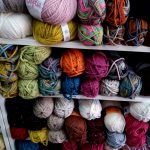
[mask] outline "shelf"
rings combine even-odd
[[[59,48],[76,48],[80,49],[95,50],[103,50],[118,51],[135,52],[141,52],[150,53],[150,47],[144,46],[125,46],[121,45],[115,46],[106,45],[98,46],[86,46],[81,43],[82,42],[76,41],[72,41],[68,42],[63,42],[59,44],[53,45],[44,45],[47,46]],[[4,39],[0,38],[0,44],[7,44],[22,45],[26,45],[41,46],[45,46],[41,44],[40,43],[33,39],[33,37],[27,37],[29,38],[19,39],[14,40]]]

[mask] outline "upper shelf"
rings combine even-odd
[[[98,46],[86,46],[81,43],[82,42],[77,41],[61,42],[63,43],[52,45],[43,45],[38,42],[37,41],[32,38],[34,37],[28,37],[28,38],[12,40],[8,39],[4,39],[0,38],[0,44],[7,44],[22,45],[26,45],[41,46],[45,46],[61,48],[76,48],[80,49],[95,50],[105,50],[118,51],[135,52],[141,52],[150,53],[150,47],[144,46],[125,46],[121,45],[115,46],[106,45]]]

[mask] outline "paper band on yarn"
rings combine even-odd
[[[69,29],[68,24],[61,24],[61,28],[63,33],[64,40],[65,42],[70,40],[70,33]]]
[[[42,21],[42,17],[41,16],[42,10],[44,6],[46,0],[26,0],[26,5],[31,15],[35,18]]]

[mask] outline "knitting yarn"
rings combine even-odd
[[[47,118],[52,114],[54,107],[54,102],[52,98],[48,97],[44,97],[42,98],[38,98],[35,103],[33,107],[33,111],[35,115],[36,116],[40,118]]]
[[[64,124],[64,118],[59,117],[54,114],[51,114],[47,119],[47,126],[48,126],[50,130],[57,131],[62,129]]]
[[[16,13],[1,13],[0,16],[0,20],[1,24],[0,29],[1,31],[0,36],[1,38],[12,39],[17,39],[24,38],[28,36],[32,35],[31,24],[31,17],[29,15]]]
[[[105,77],[106,77],[106,76],[108,72],[109,66],[109,62],[105,54],[101,52],[97,52],[93,53],[92,55],[90,55],[86,58],[85,65],[86,69],[85,67],[85,76],[89,78],[90,79],[95,79],[99,81],[100,80]]]
[[[50,24],[60,24],[68,22],[73,19],[76,13],[77,9],[77,0],[71,1],[73,0],[66,0],[60,1],[62,0],[56,1],[49,1],[47,0],[35,2],[31,0],[26,0],[26,5],[30,14],[35,18],[44,22],[46,22]]]
[[[21,97],[25,99],[31,99],[35,98],[39,96],[38,81],[39,80],[24,80],[20,79],[18,83],[19,95]]]
[[[62,150],[78,150],[78,145],[74,143],[72,143],[69,141],[64,141],[62,145]]]
[[[111,101],[108,100],[107,101],[103,101],[101,102],[102,108],[103,110],[108,108],[111,107],[116,107],[121,109],[122,108],[121,103],[122,102],[117,101],[113,101],[109,100]]]
[[[109,24],[114,26],[117,27],[120,25],[121,25],[125,24],[128,18],[129,13],[130,9],[130,1],[128,0],[118,0],[110,1],[112,0],[107,0],[106,3],[107,12],[106,13],[106,20],[108,23]]]
[[[47,58],[51,55],[51,48],[38,46],[25,46],[21,48],[20,51],[21,52],[20,56],[20,60],[24,62],[31,62],[37,65],[40,64]]]
[[[101,81],[100,88],[101,86],[100,94],[102,95],[109,96],[113,96],[117,95],[119,91],[119,87],[120,83],[118,80],[104,79],[102,79]]]
[[[35,39],[39,42],[46,45],[51,45],[60,43],[64,41],[66,42],[67,41],[74,40],[76,38],[77,32],[77,24],[73,21],[69,21],[71,22],[66,23],[63,25],[59,24],[55,25],[42,22],[37,20],[33,20],[33,35],[34,39]]]
[[[78,35],[79,39],[84,45],[91,46],[97,46],[102,44],[103,34],[103,28],[101,24],[91,25],[79,24],[78,27]]]
[[[121,149],[126,150],[133,150],[137,149],[139,150],[143,150],[146,149],[144,150],[148,149],[147,145],[145,144],[142,146],[137,148],[128,146],[126,143],[125,146]]]
[[[30,140],[16,140],[15,142],[15,146],[16,150],[41,150],[39,148],[39,144],[31,142]]]
[[[50,142],[55,143],[62,143],[66,140],[66,136],[64,131],[62,130],[56,131],[52,131],[50,130],[48,134],[48,138]]]
[[[48,132],[47,128],[42,128],[42,129],[37,131],[33,131],[29,130],[29,136],[32,142],[35,143],[39,143],[39,142],[43,144],[45,146],[49,145],[48,144]]]
[[[111,132],[115,132],[122,133],[124,130],[126,121],[125,123],[125,120],[123,114],[122,114],[120,109],[115,107],[108,107],[110,108],[106,108],[106,114],[104,118],[104,123],[107,129]]]
[[[64,98],[57,98],[55,99],[54,114],[58,116],[58,117],[65,118],[69,117],[73,111],[74,107],[74,101],[72,100],[70,101]]]
[[[79,18],[83,24],[91,24],[89,25],[97,24],[103,22],[104,18],[105,20],[106,12],[106,5],[104,0],[100,0],[96,1],[94,0],[95,1],[89,0],[91,1],[83,0],[79,0],[78,4],[78,8],[77,13]]]
[[[127,76],[123,79],[122,80],[120,83],[119,91],[119,95],[123,97],[135,98],[135,97],[139,95],[142,87],[142,84],[141,77],[137,75],[132,71],[129,71]]]
[[[100,89],[99,85],[99,81],[95,80],[90,80],[86,79],[88,80],[83,80],[81,83],[81,90],[80,90],[82,95],[93,98],[94,97],[96,97],[99,93],[99,87]]]
[[[11,127],[10,129],[11,137],[16,140],[25,140],[28,136],[28,130],[25,128],[19,128]]]
[[[83,73],[85,69],[84,55],[83,54],[80,50],[76,49],[69,49],[65,51],[64,50],[64,54],[63,52],[60,62],[60,65],[62,69],[63,72],[67,74],[68,77],[72,77],[77,76]]]
[[[104,144],[91,144],[87,143],[81,146],[81,150],[103,150],[104,148]]]
[[[84,118],[82,118],[78,112],[74,112],[70,115],[72,116],[67,117],[65,120],[65,124],[66,132],[68,136],[70,142],[81,145],[85,143],[86,142],[87,134],[86,132],[87,128],[86,122]]]
[[[126,141],[126,135],[124,133],[120,133],[107,131],[106,134],[107,134],[106,143],[111,147],[114,149],[119,149],[125,145]]]
[[[62,79],[61,90],[63,94],[66,99],[71,100],[73,95],[78,95],[80,91],[80,77],[70,77],[64,76]]]
[[[148,31],[148,24],[145,20],[132,17],[130,17],[127,22],[126,25],[126,32],[125,36],[126,44],[129,45],[134,46],[138,46],[143,45],[144,41],[145,38]]]
[[[0,134],[0,149],[2,150],[6,150],[5,144],[3,138],[2,134]]]
[[[99,100],[95,100],[81,99],[83,100],[78,100],[79,104],[79,111],[82,117],[88,120],[92,120],[98,118],[102,117],[101,116],[101,114],[102,108]]]
[[[130,105],[129,110],[130,108],[130,114],[136,119],[140,121],[147,122],[150,120],[150,103],[136,102],[137,103],[131,102]]]

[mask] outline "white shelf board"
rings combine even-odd
[[[26,45],[41,46],[45,46],[61,48],[76,48],[80,49],[95,50],[105,50],[118,51],[135,52],[144,52],[149,53],[150,51],[150,47],[144,46],[125,46],[121,45],[115,46],[106,45],[98,46],[86,46],[81,43],[82,42],[77,41],[61,42],[63,43],[52,45],[43,45],[38,42],[37,41],[32,38],[34,37],[27,37],[29,38],[19,39],[13,40],[0,38],[0,44],[7,44],[22,45]]]

